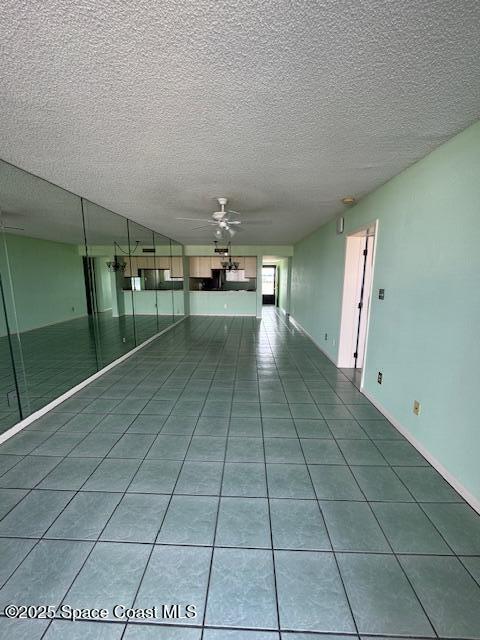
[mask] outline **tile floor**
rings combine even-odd
[[[0,446],[0,610],[8,604],[67,605],[78,608],[104,607],[110,611],[107,621],[13,620],[0,616],[0,639],[251,640],[345,640],[349,638],[480,638],[480,518],[303,334],[290,327],[271,309],[260,323],[251,318],[190,318],[17,435]],[[195,604],[198,614],[194,619],[127,621],[112,617],[113,606],[140,607]]]

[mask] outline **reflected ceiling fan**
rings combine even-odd
[[[221,209],[212,213],[211,219],[189,218],[180,217],[176,220],[202,222],[203,224],[197,227],[192,227],[192,230],[197,230],[214,228],[214,236],[218,241],[228,236],[233,237],[238,231],[244,231],[239,227],[242,223],[239,212],[232,210],[227,210],[226,207],[228,200],[226,197],[218,197],[217,200]],[[269,224],[268,220],[257,220],[249,222],[249,224]]]

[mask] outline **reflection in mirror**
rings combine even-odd
[[[172,262],[170,250],[170,240],[166,237],[158,233],[154,233],[155,245],[155,252],[156,256],[155,261],[156,268],[160,276],[160,285],[157,289],[157,303],[158,313],[159,331],[163,330],[173,322],[173,290],[178,284],[172,266]]]
[[[172,275],[174,276],[175,286],[173,289],[173,299],[174,317],[176,321],[183,317],[185,313],[184,302],[184,284],[183,261],[183,249],[182,245],[171,239],[172,271]]]
[[[21,419],[19,400],[14,366],[13,351],[14,346],[12,343],[15,337],[10,334],[6,309],[5,296],[2,277],[6,267],[5,242],[3,233],[1,213],[0,214],[0,434],[13,425]]]
[[[87,294],[87,310],[93,321],[100,369],[135,347],[135,330],[132,309],[132,290],[125,286],[125,282],[131,272],[131,266],[128,223],[127,219],[87,200],[83,200],[86,247],[82,248],[88,281]]]
[[[154,234],[152,230],[146,228],[139,224],[129,220],[128,224],[129,230],[129,266],[125,272],[124,287],[126,298],[125,313],[133,315],[136,340],[137,345],[154,335],[158,332],[156,288],[157,282],[155,275],[155,255]],[[131,306],[127,301],[127,291],[131,293]]]
[[[23,417],[43,406],[95,372],[97,368],[95,342],[88,314],[83,256],[78,248],[83,245],[84,236],[80,198],[54,185],[6,163],[0,162],[0,205],[4,238],[4,260],[1,269],[5,299],[6,315],[11,333],[16,374],[18,379],[21,410]]]

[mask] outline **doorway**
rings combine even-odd
[[[376,222],[361,229],[346,237],[345,269],[342,306],[338,366],[359,389],[362,384],[365,358],[372,285],[376,232]]]
[[[262,265],[262,301],[263,305],[276,305],[276,291],[277,269],[276,265]]]

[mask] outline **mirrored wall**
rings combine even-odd
[[[0,433],[45,405],[91,375],[183,317],[184,311],[183,246],[158,233],[9,164],[0,162]]]

